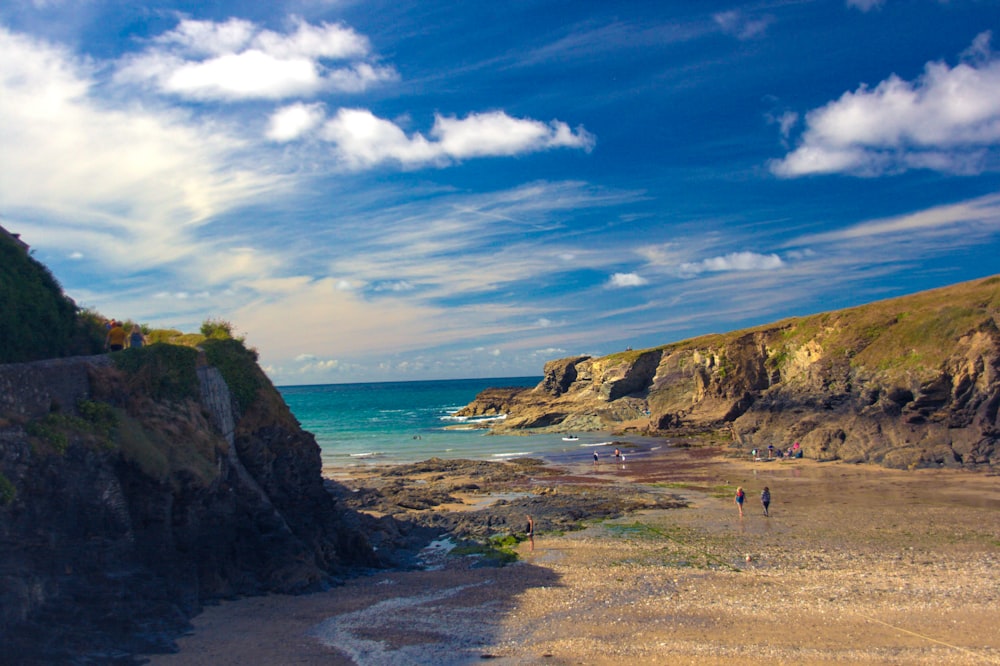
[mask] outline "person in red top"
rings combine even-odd
[[[735,498],[735,502],[738,507],[739,511],[740,517],[743,517],[743,505],[745,498],[745,493],[742,487],[738,487],[736,493]]]

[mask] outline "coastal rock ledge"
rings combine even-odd
[[[799,441],[807,458],[875,463],[899,469],[938,466],[995,469],[1000,465],[1000,419],[1000,275],[984,279],[840,311],[786,320],[746,330],[700,337],[651,349],[621,352],[598,358],[579,356],[547,362],[542,382],[530,389],[488,389],[456,414],[460,416],[508,415],[489,425],[497,433],[606,430],[668,436],[724,429],[743,451],[771,446],[784,450]]]
[[[202,350],[161,344],[115,354],[0,365],[0,602],[0,663],[33,664],[86,663],[135,663],[131,655],[174,650],[173,640],[204,605],[218,599],[268,592],[296,593],[326,588],[351,571],[378,563],[354,513],[339,506],[324,486],[319,449],[312,435],[303,431],[246,348],[229,339]]]

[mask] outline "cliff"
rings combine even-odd
[[[808,458],[876,463],[898,468],[937,466],[1000,467],[1000,420],[1000,276],[989,278],[850,309],[781,321],[752,329],[701,337],[645,350],[629,351],[598,358],[581,356],[548,362],[539,386],[521,391],[486,391],[458,415],[507,414],[507,419],[492,427],[500,432],[609,430],[664,435],[723,429],[745,450],[771,445],[784,449],[799,440]]]
[[[295,593],[328,587],[350,570],[378,563],[353,513],[338,506],[323,484],[319,449],[312,435],[303,431],[256,363],[254,355],[236,340],[206,340],[201,349],[162,344],[113,354],[0,365],[0,639],[3,663],[109,663],[129,660],[136,652],[170,650],[171,639],[206,602],[231,596],[269,592]]]

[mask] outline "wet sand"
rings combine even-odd
[[[729,664],[736,660],[745,664],[1000,664],[1000,632],[996,632],[1000,584],[1000,476],[951,470],[898,471],[866,466],[801,460],[759,463],[727,457],[724,449],[664,449],[652,457],[623,466],[579,464],[566,467],[567,475],[605,483],[642,484],[685,497],[689,508],[642,512],[563,534],[537,534],[533,550],[520,543],[521,562],[503,568],[474,568],[472,559],[442,557],[434,570],[381,573],[354,579],[328,592],[296,597],[278,595],[228,602],[209,608],[194,620],[194,631],[180,640],[178,654],[150,656],[151,664],[467,664],[485,661],[500,664]],[[737,484],[746,489],[748,500],[741,520],[731,495]],[[758,495],[766,484],[772,491],[771,517],[764,518]]]

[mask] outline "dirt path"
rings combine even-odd
[[[533,552],[521,544],[522,563],[502,568],[470,568],[467,561],[450,561],[433,571],[383,573],[351,581],[330,592],[302,597],[274,596],[233,602],[210,608],[195,620],[195,632],[181,640],[179,654],[154,656],[151,664],[470,664],[486,659],[497,664],[743,663],[1000,664],[996,611],[1000,597],[1000,477],[943,470],[900,472],[865,466],[800,461],[760,463],[733,460],[696,451],[669,451],[656,461],[570,470],[618,482],[651,484],[690,499],[690,508],[643,513],[563,535],[538,535]],[[748,501],[742,521],[730,496],[737,484],[747,489]],[[771,518],[763,517],[758,498],[764,484],[772,490]]]

